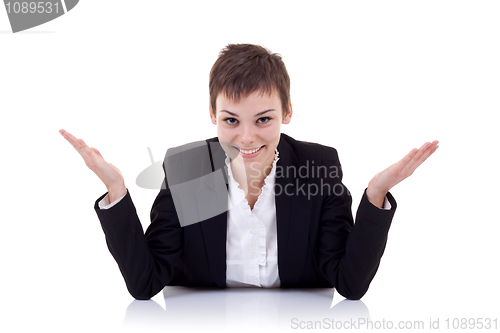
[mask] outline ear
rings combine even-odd
[[[215,125],[217,124],[216,117],[215,118],[212,112],[211,103],[209,103],[209,112],[211,120],[211,122]]]
[[[290,106],[289,111],[286,115],[284,119],[282,121],[283,124],[286,124],[290,123],[292,115],[293,114],[292,103],[290,103]]]

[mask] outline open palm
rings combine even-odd
[[[375,205],[380,207],[387,192],[398,183],[412,175],[415,170],[431,155],[439,148],[438,144],[438,140],[431,142],[427,142],[418,149],[413,149],[401,160],[375,175],[370,182],[368,186],[367,193],[369,200]]]
[[[65,130],[61,129],[59,132],[77,151],[82,157],[86,165],[99,177],[106,187],[110,195],[110,202],[114,201],[115,197],[120,197],[127,192],[124,183],[124,179],[119,169],[110,163],[106,162],[98,150],[95,148],[88,147],[82,139],[78,139]]]

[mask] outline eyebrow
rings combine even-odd
[[[256,114],[255,117],[259,116],[271,111],[277,111],[274,109],[270,109],[263,111]],[[231,112],[227,110],[221,110],[221,112],[225,112],[233,116],[239,117],[240,116],[235,113]]]

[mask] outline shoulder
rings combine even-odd
[[[304,162],[309,160],[322,161],[330,161],[339,162],[338,154],[336,149],[332,147],[317,143],[296,140],[288,135],[281,132],[281,140],[287,143],[293,151],[299,161]]]

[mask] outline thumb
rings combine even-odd
[[[103,158],[99,151],[95,148],[91,148],[99,157]]]

